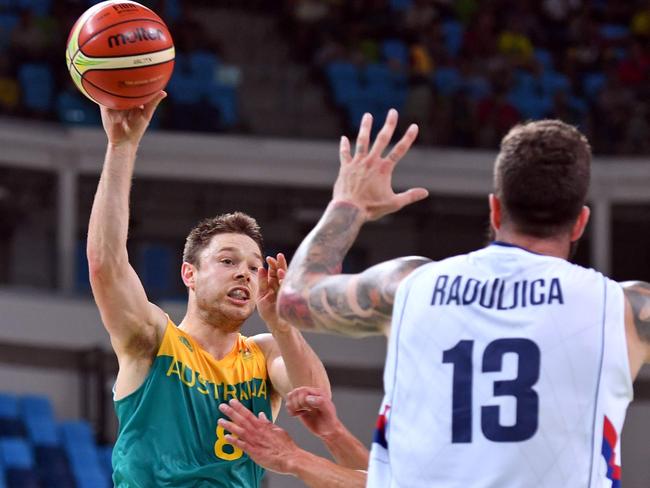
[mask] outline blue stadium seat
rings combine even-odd
[[[187,105],[196,105],[201,103],[203,96],[206,91],[206,86],[202,81],[190,76],[185,75],[181,72],[175,71],[168,84],[166,89],[170,96],[171,100],[174,104]]]
[[[362,89],[360,79],[360,71],[354,64],[344,61],[336,61],[328,64],[325,68],[325,73],[330,85],[335,103],[342,106],[347,106],[351,101],[361,96]]]
[[[205,83],[209,83],[215,80],[219,63],[217,56],[208,51],[201,50],[191,52],[188,57],[189,64],[191,75],[194,78],[200,80]]]
[[[461,86],[463,80],[460,74],[456,68],[443,66],[436,69],[433,74],[432,78],[434,85],[439,93],[444,96],[449,96],[454,94]]]
[[[4,467],[8,469],[32,469],[34,466],[34,458],[30,447],[26,440],[17,438],[0,438],[0,458]]]
[[[543,49],[539,48],[534,50],[534,57],[544,68],[544,70],[554,70],[554,64],[553,57],[550,51]]]
[[[60,444],[60,440],[54,420],[46,417],[31,417],[24,420],[28,437],[34,446],[57,446]]]
[[[546,95],[552,96],[559,92],[569,93],[571,91],[570,80],[566,75],[553,71],[545,71],[540,78],[542,91]]]
[[[20,408],[23,418],[42,418],[54,421],[54,413],[52,405],[49,398],[44,395],[31,394],[33,395],[24,395],[19,399]]]
[[[20,83],[23,99],[23,104],[29,109],[40,112],[49,112],[52,106],[54,91],[54,80],[51,69],[46,63],[25,63],[18,68],[18,79]]]
[[[445,44],[448,53],[454,57],[456,57],[461,50],[464,34],[464,27],[459,21],[453,20],[448,20],[442,23],[442,30]]]
[[[88,469],[74,474],[77,488],[109,488],[112,484],[110,478],[99,469]]]
[[[471,76],[463,80],[462,89],[471,99],[477,101],[491,94],[492,90],[490,82],[483,76],[478,75],[476,76]]]
[[[0,12],[0,48],[4,48],[8,46],[10,42],[13,31],[18,24],[19,19],[18,15],[13,13],[7,12]]]
[[[18,398],[14,395],[6,393],[0,393],[0,417],[11,418],[17,418],[19,415],[19,403]]]
[[[399,62],[401,66],[406,67],[409,65],[409,54],[408,47],[405,42],[399,39],[388,39],[382,42],[381,49],[382,55],[384,60],[387,61],[393,60]]]
[[[603,38],[609,40],[619,40],[624,38],[630,35],[630,30],[626,25],[612,24],[605,24],[600,27],[600,33]]]
[[[606,83],[606,77],[604,73],[600,72],[594,72],[587,75],[583,78],[583,88],[586,95],[588,99],[593,100],[597,97],[600,91]]]
[[[90,445],[93,446],[95,445],[93,433],[89,423],[84,420],[77,420],[75,421],[65,421],[60,424],[60,433],[64,446]]]
[[[175,280],[177,276],[175,269],[175,253],[173,247],[169,245],[157,243],[142,243],[138,249],[138,273],[147,292],[156,297],[168,297],[175,287]]]
[[[221,84],[215,84],[208,98],[211,105],[219,110],[221,125],[225,128],[231,128],[237,125],[239,118],[236,89],[232,86]]]
[[[98,448],[98,454],[101,468],[108,476],[112,476],[112,458],[113,446],[104,446]]]
[[[165,0],[164,7],[162,14],[165,22],[169,24],[177,21],[181,18],[182,14],[181,0]]]
[[[69,89],[62,92],[57,95],[56,104],[56,110],[59,120],[65,124],[84,126],[98,126],[101,122],[99,107],[76,90]]]
[[[524,119],[540,119],[548,116],[552,110],[553,104],[552,98],[519,91],[512,91],[508,96],[508,101],[514,105],[520,113]]]
[[[5,393],[0,393],[0,437],[23,437],[25,434],[25,427],[23,421],[19,417],[19,405],[17,397],[13,395]]]

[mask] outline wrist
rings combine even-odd
[[[325,432],[317,435],[327,446],[328,446],[334,443],[338,443],[343,435],[345,434],[346,430],[340,421],[337,418],[332,428]]]
[[[136,153],[139,143],[127,140],[125,141],[116,142],[108,141],[108,150],[114,152],[119,152]]]
[[[293,454],[286,456],[285,460],[284,473],[282,474],[286,474],[301,478],[302,473],[304,468],[309,465],[309,459],[312,455],[310,453],[299,448],[297,448]]]
[[[360,226],[369,220],[369,215],[365,208],[360,204],[352,199],[349,199],[341,197],[333,197],[328,206],[325,212],[337,209],[346,209],[354,213],[354,222]]]
[[[281,335],[287,335],[293,333],[295,329],[290,323],[282,319],[277,318],[279,319],[275,320],[266,322],[267,326],[274,337]]]

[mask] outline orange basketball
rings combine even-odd
[[[77,21],[70,32],[67,44],[66,59],[69,72],[76,85],[83,94],[100,105],[119,110],[136,107],[149,101],[167,84],[173,71],[175,54],[173,42],[167,27],[157,14],[137,2],[108,0],[89,8]]]

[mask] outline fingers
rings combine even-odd
[[[287,270],[288,266],[286,259],[286,258],[283,253],[278,253],[277,255],[278,271],[283,270]]]
[[[423,199],[427,197],[429,193],[427,189],[421,188],[413,188],[394,196],[396,200],[399,209]]]
[[[397,111],[394,109],[390,109],[388,113],[384,124],[376,138],[369,156],[372,158],[380,158],[386,148],[391,140],[397,125],[398,115]]]
[[[143,111],[145,116],[147,120],[150,120],[154,112],[159,104],[167,95],[166,91],[161,90],[155,97],[153,100],[144,105],[144,109]]]
[[[349,139],[345,136],[342,136],[340,142],[340,160],[341,164],[349,163],[352,159],[350,143]]]
[[[247,430],[243,428],[236,424],[231,421],[227,420],[221,417],[218,421],[219,426],[223,427],[227,431],[233,434],[238,437],[244,436]]]
[[[372,125],[372,115],[368,113],[365,113],[362,118],[359,131],[356,142],[355,155],[361,158],[365,157],[367,155],[370,141],[370,137]]]
[[[403,157],[408,151],[417,137],[419,130],[418,126],[415,124],[411,124],[403,136],[388,155],[387,159],[391,161],[394,166],[397,162],[403,158]]]
[[[250,428],[257,423],[263,421],[258,419],[255,415],[237,400],[233,399],[228,403],[221,403],[219,406],[219,410],[230,418],[232,422],[245,429]]]

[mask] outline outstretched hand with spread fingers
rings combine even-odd
[[[333,192],[333,199],[352,203],[364,211],[366,220],[377,220],[383,216],[397,211],[405,206],[425,198],[429,194],[425,188],[413,188],[401,193],[395,193],[392,188],[392,174],[396,165],[408,151],[417,136],[418,125],[412,124],[391,151],[384,158],[383,153],[389,144],[397,126],[398,114],[396,110],[391,109],[382,128],[375,139],[374,144],[370,148],[370,137],[372,126],[372,116],[367,113],[363,116],[357,138],[355,152],[352,156],[350,142],[347,137],[343,136],[340,143],[340,168]]]
[[[100,107],[103,126],[108,138],[109,143],[115,146],[127,144],[138,145],[145,132],[158,105],[167,95],[165,91],[160,91],[151,101],[143,105],[127,110],[115,110],[102,106]]]

